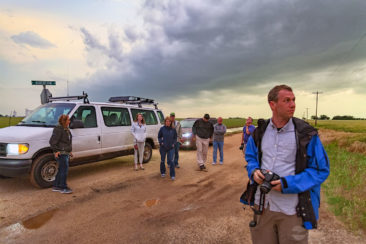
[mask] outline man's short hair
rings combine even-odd
[[[204,117],[205,119],[209,120],[210,118],[209,114],[205,114]]]
[[[274,87],[269,91],[268,96],[268,103],[272,101],[277,102],[278,100],[278,93],[282,90],[286,90],[292,92],[292,88],[288,86],[283,84],[284,85],[278,85]]]

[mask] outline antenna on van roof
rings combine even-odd
[[[49,97],[49,102],[56,101],[66,101],[75,100],[79,100],[83,99],[84,104],[89,104],[88,94],[83,91],[83,95],[77,96],[72,96],[56,97]]]
[[[110,102],[117,103],[134,104],[141,108],[142,106],[142,104],[147,104],[154,105],[156,110],[157,109],[158,109],[157,105],[159,105],[152,99],[144,98],[133,96],[119,96],[117,97],[110,97],[108,101]]]

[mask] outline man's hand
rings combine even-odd
[[[71,151],[69,155],[71,156],[69,157],[73,157],[73,153]]]
[[[254,171],[253,175],[253,179],[256,183],[261,184],[263,183],[263,179],[265,178],[263,174],[261,173],[259,169],[258,169]]]
[[[274,180],[276,181],[271,181],[271,185],[274,186],[271,188],[277,191],[282,192],[282,187],[281,180]]]
[[[196,136],[194,134],[192,138],[193,140],[194,142],[196,140]]]
[[[54,157],[57,158],[59,157],[60,153],[61,152],[56,152],[55,154],[54,152]]]
[[[182,145],[184,141],[183,140],[183,139],[181,139],[179,140]]]

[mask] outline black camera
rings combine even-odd
[[[260,191],[265,194],[269,193],[272,188],[271,181],[279,180],[280,178],[280,176],[276,174],[275,173],[264,169],[260,169],[260,172],[264,175],[265,179],[264,179],[262,184],[260,186]]]
[[[240,145],[239,150],[243,151],[244,147],[244,143],[241,143],[241,147]]]

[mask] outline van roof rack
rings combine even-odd
[[[121,103],[138,105],[138,107],[142,108],[142,104],[145,104],[154,105],[155,109],[158,109],[157,105],[158,105],[153,99],[145,98],[133,96],[118,96],[116,97],[110,97],[108,101],[110,102],[117,103]]]
[[[75,100],[79,100],[83,99],[84,104],[88,104],[90,103],[88,98],[88,94],[83,91],[83,95],[76,96],[72,96],[56,97],[50,97],[48,98],[49,102],[56,101],[66,101]]]

